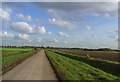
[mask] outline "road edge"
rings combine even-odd
[[[58,80],[58,82],[61,82],[65,79],[62,77],[63,76],[59,74],[58,70],[56,70],[56,68],[51,61],[47,54],[45,50],[44,51],[47,58],[50,63],[51,67],[52,67],[56,77]]]

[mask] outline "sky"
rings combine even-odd
[[[0,8],[0,17],[2,21],[0,21],[0,24],[2,24],[2,30],[0,30],[0,35],[2,43],[2,45],[6,45],[25,46],[42,46],[63,47],[67,47],[88,48],[110,48],[117,49],[118,47],[118,3],[116,2],[3,2],[1,7]]]

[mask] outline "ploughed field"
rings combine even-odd
[[[99,60],[99,56],[97,59],[97,53],[95,57],[88,56],[90,57],[85,56],[81,55],[83,56],[80,56],[73,53],[76,53],[76,50],[75,52],[70,50],[59,50],[55,49],[53,50],[46,50],[46,53],[52,64],[60,78],[67,80],[80,80],[84,81],[89,80],[101,80],[106,82],[108,80],[120,80],[120,73],[119,68],[120,70],[120,64],[119,62],[109,61],[107,59],[103,59],[103,61],[101,57]],[[95,52],[99,53],[98,55],[100,55],[102,51],[100,52],[101,51],[96,52],[98,51]],[[84,55],[87,55],[85,53],[84,51]],[[108,55],[108,52],[104,53],[106,54],[107,53]],[[87,51],[86,53],[88,53]]]
[[[116,51],[88,51],[80,50],[76,50],[70,49],[72,50],[66,49],[54,49],[57,51],[61,51],[62,52],[71,54],[79,56],[88,56],[89,54],[89,56],[97,59],[106,60],[118,62],[120,62],[120,52]]]
[[[2,52],[2,69],[3,71],[8,68],[14,66],[18,64],[16,63],[19,63],[26,59],[27,58],[35,54],[37,51],[31,48],[2,48],[0,49]]]

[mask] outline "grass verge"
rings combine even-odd
[[[18,64],[20,63],[29,57],[33,55],[38,51],[33,49],[28,48],[30,49],[26,48],[25,49],[19,48],[3,48],[2,51],[2,67],[3,73],[7,72],[9,70],[14,67]]]

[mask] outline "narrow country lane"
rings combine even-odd
[[[31,57],[26,60],[20,64],[18,65],[14,68],[6,73],[2,76],[3,80],[57,80],[57,79],[51,66],[48,59],[47,58],[45,52],[44,54],[44,50],[39,51],[38,53]]]

